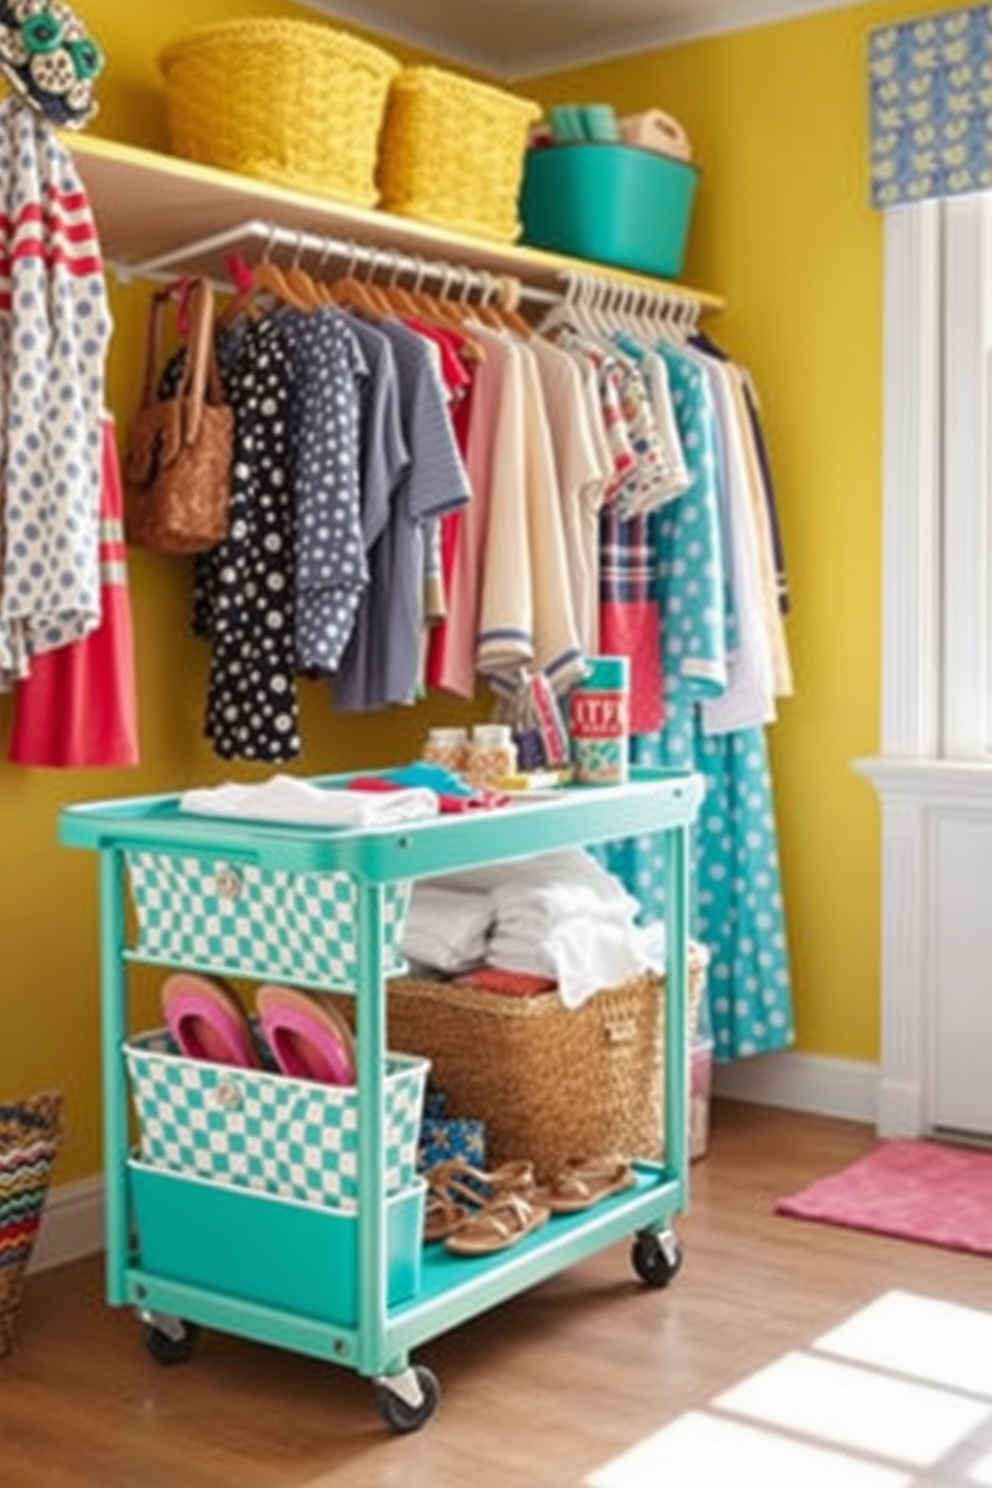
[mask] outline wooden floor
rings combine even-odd
[[[677,1223],[686,1264],[668,1291],[649,1291],[634,1279],[625,1245],[595,1258],[417,1351],[441,1378],[439,1411],[419,1434],[396,1437],[381,1424],[367,1382],[327,1365],[218,1334],[205,1334],[192,1361],[165,1369],[146,1356],[133,1315],[103,1306],[99,1265],[88,1261],[30,1278],[13,1355],[0,1363],[0,1483],[5,1488],[516,1488],[723,1488],[935,1488],[992,1486],[992,1261],[774,1216],[773,1200],[860,1155],[874,1140],[868,1128],[729,1103],[714,1110],[709,1156],[694,1166],[691,1210]],[[889,1308],[881,1357],[845,1360],[826,1332]],[[899,1309],[906,1309],[907,1333],[898,1335]]]

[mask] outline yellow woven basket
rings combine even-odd
[[[518,202],[528,127],[542,115],[537,104],[459,75],[428,67],[404,68],[391,85],[380,143],[379,178],[382,205],[386,210],[503,242],[513,242],[519,235]]]
[[[370,206],[377,201],[375,174],[378,142],[390,81],[400,68],[393,56],[344,32],[315,22],[263,18],[238,20],[202,27],[164,48],[158,60],[164,78],[171,148],[184,158],[302,190]]]

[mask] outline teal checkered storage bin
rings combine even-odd
[[[248,1070],[181,1056],[166,1030],[156,1030],[128,1040],[123,1047],[140,1128],[140,1155],[145,1164],[306,1203],[354,1211],[358,1200],[358,1113],[356,1088],[322,1084],[267,1070]],[[385,1130],[382,1156],[387,1196],[409,1187],[416,1178],[418,1143],[428,1060],[399,1054],[387,1054],[385,1077]]]
[[[129,882],[138,925],[136,951],[142,959],[164,964],[194,966],[246,976],[285,979],[305,986],[356,991],[359,967],[357,882],[346,872],[295,873],[231,859],[130,851],[126,855]],[[406,970],[399,946],[409,904],[411,884],[405,882],[386,885],[383,935],[385,975],[396,975]]]

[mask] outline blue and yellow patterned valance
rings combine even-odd
[[[871,174],[873,206],[881,207],[992,188],[992,4],[984,4],[874,30],[870,37],[869,64],[871,104]]]

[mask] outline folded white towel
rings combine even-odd
[[[642,929],[634,923],[641,909],[637,900],[587,852],[575,848],[538,856],[523,863],[498,864],[432,880],[451,889],[485,891],[496,910],[486,958],[492,966],[556,979],[562,1000],[570,1007],[578,1007],[600,988],[619,983],[652,967],[664,966],[663,925]]]
[[[419,787],[378,793],[325,788],[291,776],[277,775],[258,785],[225,784],[217,787],[188,790],[180,797],[179,808],[189,813],[267,821],[324,826],[385,826],[438,815],[439,803],[435,792]]]
[[[501,910],[513,902],[525,902],[536,890],[569,895],[584,890],[595,896],[595,901],[601,908],[620,905],[635,915],[640,907],[617,879],[600,866],[590,854],[580,849],[567,849],[532,857],[525,862],[507,862],[442,876],[431,881],[438,886],[464,891],[492,893]]]
[[[435,887],[432,883],[414,882],[409,908],[400,943],[403,956],[422,967],[455,975],[483,964],[487,958],[489,933],[493,925],[495,913],[491,900],[484,894],[452,891]]]
[[[597,889],[587,885],[555,885],[545,890],[528,886],[526,895],[504,889],[492,892],[491,897],[502,929],[521,934],[539,934],[563,921],[581,917],[628,925],[634,922],[640,908],[630,895],[620,899],[604,899]]]

